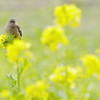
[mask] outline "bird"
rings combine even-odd
[[[10,19],[7,24],[6,27],[5,31],[6,29],[6,34],[9,35],[14,35],[14,38],[21,39],[22,35],[22,32],[20,28],[16,23],[16,19],[14,18],[10,18]]]

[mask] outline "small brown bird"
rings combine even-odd
[[[14,38],[18,38],[21,39],[22,35],[22,33],[19,26],[17,25],[16,24],[16,20],[13,18],[11,18],[7,24],[6,27],[6,34],[9,35],[14,35],[16,37]]]

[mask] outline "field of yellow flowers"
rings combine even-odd
[[[96,35],[91,35],[89,29],[92,30],[93,25],[92,27],[91,23],[88,23],[87,16],[90,17],[89,12],[86,13],[84,8],[75,4],[68,4],[64,3],[64,4],[54,6],[52,11],[50,10],[42,9],[34,14],[34,12],[32,13],[28,7],[29,12],[25,15],[26,19],[21,16],[26,13],[25,11],[21,12],[17,12],[17,8],[16,13],[12,13],[13,11],[9,12],[5,12],[1,10],[0,22],[5,23],[9,19],[10,15],[16,16],[18,13],[19,15],[18,19],[22,22],[17,21],[19,22],[24,30],[22,39],[15,39],[13,35],[0,34],[0,58],[1,56],[0,63],[0,100],[100,100],[100,46],[99,41],[100,35],[93,33]],[[41,19],[38,25],[37,20],[39,15]],[[78,28],[83,25],[88,26],[85,28]],[[80,34],[81,30],[87,33]],[[49,14],[51,17],[47,19],[46,18]],[[93,12],[94,15],[97,12]],[[84,14],[87,14],[84,18]],[[94,26],[94,32],[96,29]],[[0,32],[4,33],[3,31]],[[96,9],[98,8],[93,8]]]

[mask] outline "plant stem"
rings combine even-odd
[[[17,65],[17,86],[19,92],[20,90],[20,69],[18,65],[18,62]]]

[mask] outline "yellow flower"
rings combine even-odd
[[[5,46],[3,44],[7,38],[6,35],[0,35],[0,46],[4,47],[2,46]]]
[[[64,67],[59,67],[55,69],[54,73],[50,75],[50,80],[54,82],[61,83],[62,84],[68,82],[72,82],[76,80],[78,73],[78,69],[76,68],[77,69],[70,67],[72,66],[68,66]]]
[[[48,89],[49,86],[48,85],[45,81],[41,80],[39,81],[38,81],[35,83],[31,85],[26,87],[26,95],[27,93],[28,97],[31,97],[39,99],[42,99],[45,100],[43,99],[47,100],[48,96],[49,96]]]
[[[76,5],[72,4],[68,5],[67,4],[62,6],[58,6],[55,8],[54,15],[56,16],[56,20],[57,24],[62,25],[60,26],[71,25],[72,27],[76,27],[80,25],[79,24],[81,19],[81,11]]]
[[[34,87],[33,85],[30,85],[26,87],[26,93],[28,96],[32,96]]]
[[[82,59],[84,66],[86,66],[87,70],[87,73],[90,74],[97,73],[95,74],[100,74],[100,60],[97,56],[88,54],[89,55],[84,56]]]
[[[10,62],[14,62],[18,61],[19,58],[25,55],[26,51],[30,48],[30,44],[25,42],[21,40],[14,40],[12,44],[8,44],[7,49],[6,47],[7,53],[8,54],[6,54]]]
[[[67,76],[68,74],[67,79],[69,82],[74,82],[72,81],[76,80],[78,72],[78,70],[69,66],[67,68]]]
[[[11,95],[10,94],[9,90],[2,90],[0,93],[0,98],[7,98]]]
[[[67,78],[67,74],[66,67],[59,67],[55,69],[54,73],[50,75],[50,80],[52,80],[54,82],[61,83],[65,83]]]
[[[61,27],[57,26],[50,26],[46,28],[43,32],[41,39],[42,44],[45,44],[49,46],[52,50],[56,50],[60,44],[64,44],[64,45],[68,44],[68,40],[64,33],[64,31]]]

